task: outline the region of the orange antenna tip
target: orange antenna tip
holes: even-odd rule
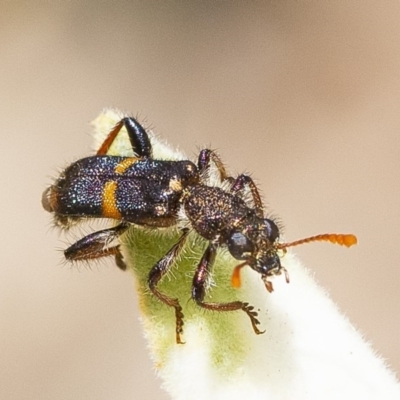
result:
[[[277,249],[284,249],[306,243],[318,241],[328,241],[332,243],[342,245],[348,247],[357,244],[357,239],[355,235],[351,234],[322,234],[306,238],[296,241],[288,243],[281,243],[277,245]]]
[[[357,237],[355,235],[351,234],[346,234],[348,235],[344,235],[344,240],[343,244],[348,247],[349,247],[358,243]]]

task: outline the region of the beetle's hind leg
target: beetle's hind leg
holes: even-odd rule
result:
[[[127,131],[132,148],[132,149],[137,156],[142,157],[151,158],[152,154],[152,148],[150,140],[146,131],[138,121],[132,117],[126,117],[121,119],[110,132],[98,150],[96,155],[107,155],[110,148],[122,128],[125,127]]]
[[[84,237],[73,244],[63,252],[65,257],[68,261],[78,261],[82,260],[86,261],[114,255],[118,267],[123,270],[126,270],[126,266],[123,260],[119,245],[112,246],[111,243],[125,232],[131,225],[126,223],[123,223],[111,228],[95,232]]]

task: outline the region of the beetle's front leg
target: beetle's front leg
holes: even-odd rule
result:
[[[263,218],[263,207],[262,200],[256,185],[253,180],[250,176],[245,174],[240,174],[234,181],[230,190],[231,193],[235,195],[244,191],[247,186],[250,190],[253,199],[255,210],[260,218]]]
[[[192,295],[193,300],[201,307],[209,310],[220,311],[231,311],[242,310],[249,316],[253,329],[256,334],[261,334],[265,331],[260,331],[257,327],[260,323],[257,317],[258,313],[254,311],[254,307],[245,302],[238,301],[223,303],[219,303],[205,302],[204,299],[206,292],[206,288],[211,270],[213,264],[216,256],[217,245],[210,243],[205,252],[198,266],[193,280]]]
[[[182,249],[189,232],[189,229],[184,229],[183,233],[176,244],[153,266],[148,276],[148,284],[151,291],[157,298],[167,305],[175,309],[176,327],[176,342],[179,344],[184,344],[181,340],[181,335],[183,331],[184,317],[181,306],[178,299],[170,297],[158,290],[157,285],[169,270]]]
[[[218,154],[214,151],[209,149],[203,149],[199,154],[197,164],[198,168],[201,173],[205,173],[210,169],[211,160],[215,165],[218,171],[221,183],[225,181],[233,182],[234,178],[229,176],[221,159]]]
[[[107,247],[111,243],[125,232],[131,225],[126,223],[122,223],[114,227],[99,231],[86,236],[75,243],[65,250],[64,253],[65,258],[69,261],[91,260],[114,255],[118,267],[123,270],[126,270],[126,266],[123,260],[119,245]]]

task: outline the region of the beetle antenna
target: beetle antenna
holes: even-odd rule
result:
[[[357,244],[357,239],[355,235],[351,234],[322,234],[302,239],[293,242],[287,243],[279,243],[275,246],[279,249],[284,249],[306,243],[318,241],[326,241],[348,247]]]
[[[287,243],[277,243],[274,248],[281,250],[285,253],[288,247],[291,247],[307,243],[319,241],[326,241],[348,247],[350,247],[357,244],[357,237],[352,234],[322,234],[318,235],[305,238],[295,241]],[[241,287],[241,278],[240,273],[242,268],[246,265],[248,265],[246,261],[235,267],[231,277],[231,283],[232,287],[237,288]],[[273,287],[271,282],[267,279],[265,279],[264,282],[268,291],[271,292],[273,291]],[[289,283],[289,275],[287,270],[283,267],[280,268],[285,273],[286,282]]]

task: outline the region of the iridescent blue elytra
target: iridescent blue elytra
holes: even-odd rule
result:
[[[179,199],[184,188],[189,184],[195,183],[199,179],[196,166],[190,161],[169,161],[113,156],[94,156],[81,159],[70,165],[53,185],[46,191],[46,196],[50,210],[65,217],[82,217],[113,218],[141,225],[162,227],[170,225],[175,222],[179,206]]]

